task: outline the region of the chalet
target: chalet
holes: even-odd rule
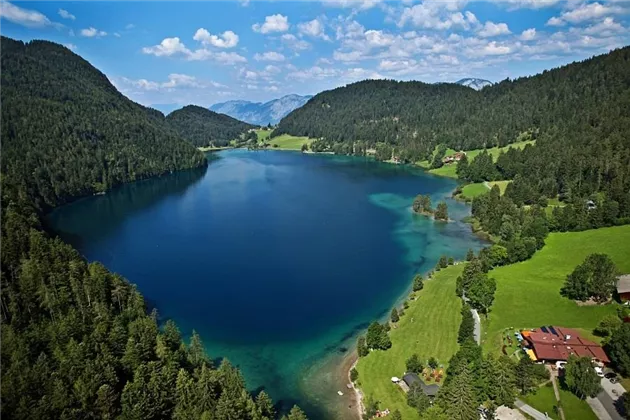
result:
[[[561,327],[553,326],[555,327],[542,327],[538,329],[520,331],[526,346],[526,352],[533,360],[547,362],[566,361],[572,355],[591,358],[594,362],[609,363],[610,361],[603,349],[600,345],[589,340],[582,338],[577,330]]]
[[[442,159],[443,163],[447,164],[460,161],[465,154],[466,156],[465,152],[456,152],[455,154],[447,156]]]
[[[439,390],[439,385],[435,384],[426,385],[422,379],[418,375],[414,373],[406,373],[402,378],[405,383],[409,389],[412,389],[412,385],[418,383],[420,387],[425,395],[433,399],[437,394]]]
[[[622,302],[630,302],[630,274],[625,274],[627,275],[622,275],[617,277],[617,292]]]

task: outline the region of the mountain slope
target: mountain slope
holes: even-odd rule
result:
[[[264,103],[258,103],[241,100],[230,101],[213,105],[209,108],[213,111],[229,115],[240,120],[259,125],[277,124],[282,118],[292,111],[304,105],[312,96],[303,96],[292,94]]]
[[[227,145],[232,140],[238,138],[241,134],[254,127],[254,126],[238,120],[227,115],[214,112],[198,106],[190,105],[172,112],[166,117],[166,121],[177,133],[197,147],[202,147],[212,145],[218,147]]]
[[[439,84],[431,85],[419,82],[402,82],[383,80],[363,81],[318,94],[302,107],[287,115],[279,124],[273,135],[287,134],[320,138],[333,142],[362,140],[373,144],[379,140],[414,152],[418,158],[427,158],[438,144],[443,143],[453,148],[466,150],[498,145],[502,146],[515,141],[520,134],[535,129],[542,133],[559,130],[590,120],[600,128],[604,120],[619,125],[614,117],[623,113],[628,93],[628,57],[630,46],[601,56],[548,71],[541,74],[512,81],[506,80],[478,91],[455,84]]]
[[[168,128],[161,113],[134,103],[118,92],[105,76],[86,61],[63,46],[45,41],[35,41],[25,44],[2,36],[1,44],[2,124],[2,174],[33,193],[39,207],[53,206],[65,203],[73,198],[107,190],[118,184],[181,169],[194,167],[205,164],[205,157]]]
[[[465,78],[456,82],[456,85],[457,84],[469,87],[476,90],[480,90],[484,87],[493,85],[493,83],[485,79],[473,78]]]

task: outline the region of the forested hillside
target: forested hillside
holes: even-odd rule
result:
[[[169,114],[166,119],[169,124],[177,133],[197,147],[212,146],[219,147],[228,145],[231,140],[239,138],[240,135],[250,129],[256,128],[254,126],[226,115],[217,113],[201,107],[192,105],[188,105]]]
[[[195,167],[206,163],[204,156],[167,128],[160,113],[140,106],[120,94],[104,75],[80,57],[64,47],[47,41],[34,41],[26,44],[3,37],[1,54],[3,175],[8,176],[41,205],[52,206],[64,203],[73,198],[107,190],[118,184],[168,172],[178,169]]]
[[[203,155],[167,127],[161,114],[138,105],[121,95],[98,70],[63,46],[37,40],[26,44],[2,37],[2,138],[1,315],[2,417],[14,419],[200,419],[264,419],[276,417],[270,398],[263,391],[254,398],[247,392],[240,372],[227,361],[216,367],[205,354],[199,336],[194,333],[187,347],[174,323],[168,322],[160,328],[156,311],[149,315],[142,295],[122,277],[111,273],[99,263],[87,263],[74,248],[44,234],[39,218],[47,209],[87,194],[103,191],[121,183],[207,163]],[[297,408],[293,410],[291,420],[304,418]]]

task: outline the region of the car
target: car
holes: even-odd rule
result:
[[[594,369],[595,371],[599,377],[604,377],[604,373],[602,368],[598,366],[594,367]]]
[[[605,379],[606,378],[613,384],[618,382],[618,377],[616,373],[614,372],[609,372],[604,375]]]
[[[565,365],[568,363],[565,361],[557,361],[555,364],[556,369],[560,370],[565,368]]]

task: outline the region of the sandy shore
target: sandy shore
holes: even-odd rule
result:
[[[352,385],[353,393],[354,391],[354,405],[356,409],[357,419],[361,419],[364,412],[364,409],[362,399],[363,399],[362,394],[359,388],[351,381],[350,377],[350,373],[352,369],[356,367],[359,358],[355,349],[344,360],[343,367],[343,371],[347,372],[348,383]]]

